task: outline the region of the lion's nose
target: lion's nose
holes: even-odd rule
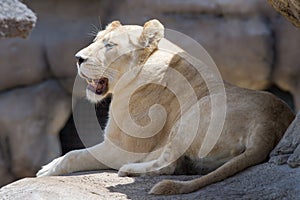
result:
[[[85,59],[80,56],[75,56],[78,62],[78,65],[80,65],[88,59]]]

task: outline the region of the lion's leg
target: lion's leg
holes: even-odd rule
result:
[[[85,149],[71,151],[66,154],[65,155],[55,159],[53,161],[46,165],[42,167],[42,169],[38,171],[36,175],[39,177],[42,176],[58,175],[63,174],[80,171],[95,170],[105,169],[109,169],[109,167],[108,167],[95,158],[95,154],[94,153],[96,152],[100,154],[105,154],[105,150],[104,152],[105,147],[104,143],[102,143],[95,146]]]
[[[160,156],[156,159],[148,162],[134,163],[126,164],[121,167],[118,173],[119,176],[130,176],[151,175],[160,175],[164,174],[165,175],[169,174],[173,174],[175,170],[177,162],[176,163],[177,158],[176,153],[178,151],[174,151],[174,149],[171,149],[175,146],[171,143],[169,143],[163,150]]]
[[[193,110],[187,115],[182,116],[180,120],[173,126],[170,132],[169,139],[167,143],[163,148],[157,158],[152,160],[148,162],[132,163],[122,166],[119,170],[119,176],[129,176],[150,175],[163,175],[173,174],[175,170],[178,163],[178,159],[185,154],[188,149],[192,143],[197,132],[197,128],[190,128],[190,123],[193,122],[194,115]],[[189,132],[191,134],[185,134]]]
[[[273,147],[274,139],[270,133],[266,133],[270,135],[253,136],[251,140],[251,145],[241,154],[233,158],[223,165],[214,171],[206,175],[196,179],[188,181],[184,181],[164,180],[158,183],[151,189],[150,194],[178,194],[189,193],[211,184],[217,182],[221,181],[243,170],[246,168],[254,165],[260,163],[266,159]],[[257,131],[266,131],[260,129]]]

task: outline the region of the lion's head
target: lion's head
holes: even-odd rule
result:
[[[113,93],[114,87],[117,82],[124,73],[135,67],[138,67],[144,63],[152,52],[157,48],[158,43],[164,36],[164,26],[157,20],[150,20],[143,25],[145,26],[127,25],[121,25],[120,21],[115,21],[108,25],[105,30],[99,32],[93,42],[87,47],[81,50],[76,55],[77,61],[78,74],[87,81],[88,85],[86,91],[86,95],[89,100],[93,102],[100,102],[108,93]]]

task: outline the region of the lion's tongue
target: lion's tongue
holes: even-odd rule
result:
[[[88,89],[99,95],[100,95],[106,92],[107,88],[108,80],[106,78],[102,78],[97,80],[96,79],[95,84],[88,84]]]
[[[105,85],[102,83],[96,83],[96,93],[98,94],[102,94],[104,91]]]

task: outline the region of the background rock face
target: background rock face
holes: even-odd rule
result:
[[[36,42],[31,40],[15,39],[8,39],[6,40],[0,41],[1,46],[0,49],[0,57],[3,59],[0,59],[0,72],[1,76],[0,83],[0,91],[10,89],[15,87],[22,86],[31,85],[39,82],[49,77],[50,75],[45,58],[42,45]]]
[[[283,18],[274,19],[276,38],[277,43],[276,44],[276,54],[275,56],[277,61],[274,64],[274,71],[272,74],[272,78],[273,82],[283,89],[291,92],[294,96],[295,103],[299,111],[300,99],[300,80],[299,76],[300,72],[300,61],[299,50],[300,32],[300,28],[297,28],[285,22]]]
[[[35,171],[38,170],[43,163],[47,162],[60,155],[60,144],[58,138],[57,133],[64,125],[70,114],[71,109],[70,98],[59,85],[56,81],[50,80],[43,83],[33,86],[11,90],[0,95],[0,120],[1,130],[0,135],[1,141],[6,141],[0,143],[0,148],[6,167],[1,168],[0,170],[9,171],[9,173],[3,176],[13,176],[19,178],[26,176],[33,176]]]
[[[184,0],[155,0],[151,1],[131,0],[120,1],[116,0],[50,0],[24,0],[23,2],[37,14],[38,20],[34,29],[27,40],[15,39],[0,39],[0,186],[19,178],[33,175],[41,165],[60,154],[59,133],[69,119],[71,111],[71,95],[74,81],[77,70],[75,64],[74,54],[80,49],[90,43],[100,27],[100,20],[103,27],[112,20],[119,20],[124,24],[137,24],[141,25],[146,21],[153,18],[159,19],[166,27],[186,34],[198,41],[208,52],[216,63],[224,79],[240,86],[255,89],[267,89],[272,85],[276,85],[281,89],[292,93],[297,109],[300,109],[300,58],[299,53],[300,31],[275,12],[266,0],[254,0],[250,1],[240,0]],[[19,15],[11,21],[4,21],[3,13],[8,13],[4,5],[20,4],[21,2],[4,0],[0,2],[0,37],[6,37],[27,34],[34,25],[36,19],[33,13]],[[298,163],[299,150],[294,142],[299,136],[299,131],[297,127],[297,131],[290,131],[280,145],[293,144],[294,148],[289,154],[273,153],[277,157],[290,164],[289,160]],[[70,119],[68,125],[62,130],[60,137],[62,141],[74,136],[75,129]],[[101,113],[96,113],[102,122],[109,103],[98,105],[96,109]],[[17,21],[19,16],[25,17],[29,24]],[[68,146],[64,151],[84,146],[79,144],[72,147]],[[289,173],[289,168],[285,165],[277,170],[285,169]],[[299,187],[299,182],[291,183],[292,187]],[[10,29],[10,33],[5,33],[8,24]],[[141,182],[151,180],[145,179],[135,179]],[[277,198],[285,191],[280,189]],[[15,29],[24,23],[23,29]],[[261,170],[270,170],[263,166]],[[254,169],[253,176],[258,177]],[[297,193],[286,193],[286,195],[293,195]],[[100,177],[99,182],[106,180]],[[214,198],[207,194],[206,198]],[[254,193],[260,193],[258,188]],[[20,9],[26,8],[23,4]],[[152,181],[160,178],[151,178]],[[236,183],[236,187],[242,186]],[[282,182],[283,186],[288,183]],[[250,187],[246,189],[252,191]]]

